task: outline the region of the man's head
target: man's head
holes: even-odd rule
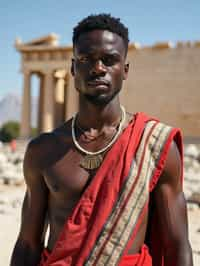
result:
[[[128,47],[128,29],[121,23],[119,19],[111,17],[110,15],[104,14],[92,15],[84,19],[74,28],[73,39],[73,47],[74,57],[72,61],[72,73],[74,77],[76,90],[89,101],[97,105],[104,105],[108,103],[118,94],[121,89],[123,81],[127,78],[128,68],[128,64],[125,63]]]

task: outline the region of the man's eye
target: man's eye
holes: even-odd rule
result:
[[[87,63],[88,62],[88,58],[86,57],[81,57],[78,59],[80,63]]]
[[[102,60],[105,65],[110,66],[116,63],[117,61],[115,58],[111,57],[104,57],[106,58],[102,58],[104,59]]]

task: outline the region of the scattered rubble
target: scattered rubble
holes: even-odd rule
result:
[[[11,185],[20,185],[24,184],[23,173],[23,161],[25,149],[27,143],[23,142],[17,142],[17,147],[16,151],[12,151],[11,147],[8,145],[0,145],[0,183]],[[192,204],[196,204],[200,206],[200,159],[199,161],[200,155],[200,145],[188,144],[184,146],[184,190],[187,201]]]
[[[188,203],[195,204],[197,204],[200,208],[200,159],[199,161],[200,155],[200,145],[188,144],[189,145],[185,145],[184,154],[184,182],[183,186],[186,198]]]
[[[18,146],[16,150],[17,151],[13,151],[10,146],[11,145],[5,144],[0,146],[0,183],[6,184],[9,185],[20,185],[24,183],[23,172],[23,161],[26,144],[21,142],[18,142]]]

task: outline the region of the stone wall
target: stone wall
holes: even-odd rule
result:
[[[200,48],[196,45],[180,45],[174,48],[164,47],[153,47],[138,49],[129,49],[128,60],[130,64],[129,78],[125,83],[121,96],[122,101],[129,111],[134,112],[139,111],[143,111],[160,118],[161,120],[174,126],[177,126],[183,129],[184,136],[196,138],[200,140],[200,55]]]

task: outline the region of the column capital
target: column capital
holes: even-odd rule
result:
[[[22,71],[23,74],[29,76],[27,75],[31,75],[31,70],[29,69],[23,68]]]
[[[67,70],[63,69],[59,69],[61,70],[56,70],[54,74],[54,77],[60,79],[65,79],[67,72]]]

